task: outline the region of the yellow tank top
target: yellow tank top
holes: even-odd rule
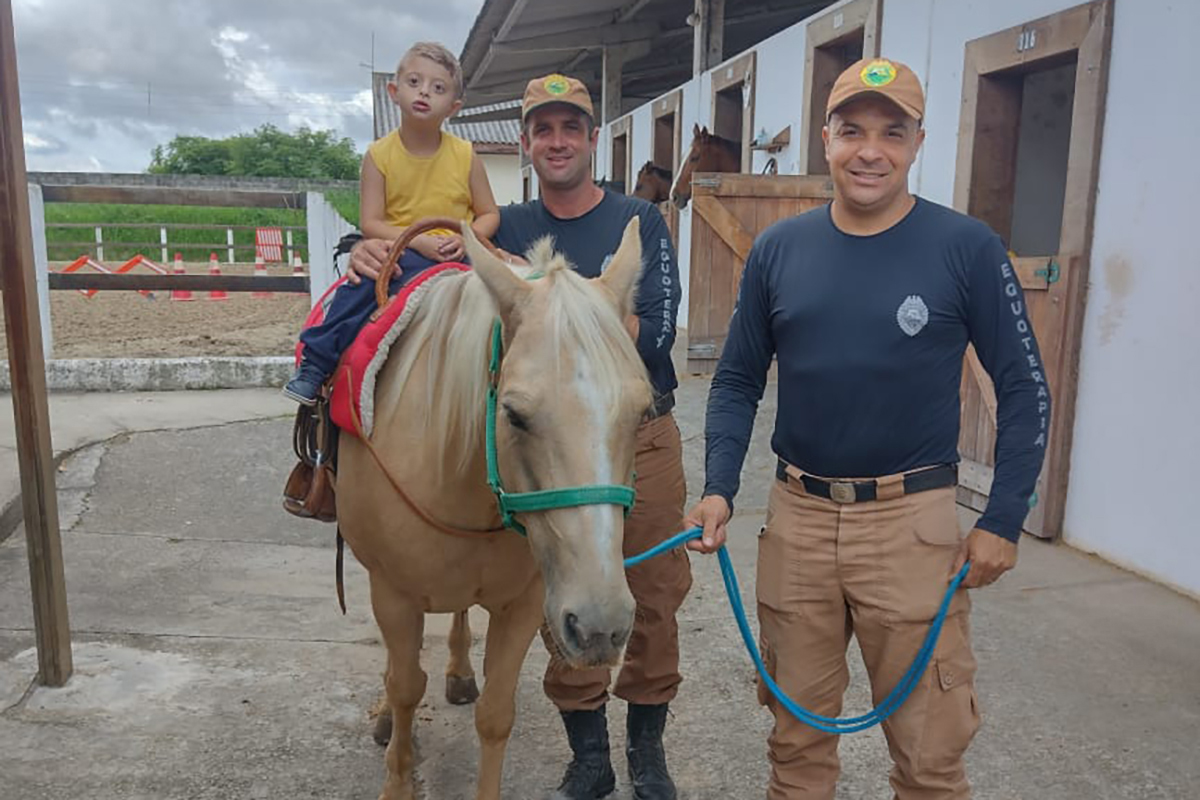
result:
[[[472,144],[443,130],[438,151],[430,157],[417,157],[407,151],[397,129],[368,146],[368,155],[385,178],[385,211],[387,223],[397,227],[406,227],[425,217],[438,216],[473,222],[469,177],[473,153]]]

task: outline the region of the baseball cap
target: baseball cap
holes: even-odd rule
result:
[[[858,96],[869,93],[877,94],[891,101],[907,114],[918,121],[922,120],[924,113],[924,95],[920,81],[912,70],[902,63],[882,58],[862,59],[844,70],[835,82],[830,94],[826,110],[826,120],[838,108]]]
[[[576,79],[556,73],[536,78],[527,84],[522,103],[522,123],[526,120],[531,112],[540,107],[555,103],[563,103],[579,109],[590,117],[595,118],[590,94],[584,84]]]

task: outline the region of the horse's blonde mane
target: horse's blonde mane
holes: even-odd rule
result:
[[[486,393],[489,383],[490,335],[498,310],[492,296],[474,271],[440,280],[430,290],[395,352],[395,388],[404,386],[422,350],[429,348],[424,425],[437,437],[439,462],[463,471],[482,445]],[[619,398],[629,375],[648,382],[647,372],[630,336],[612,306],[588,280],[577,274],[563,256],[554,252],[552,237],[540,238],[525,255],[531,266],[511,266],[515,273],[528,280],[547,283],[546,332],[553,354],[573,353],[590,364],[602,397],[614,416],[619,410]],[[555,369],[546,373],[560,381],[561,358],[556,360]]]

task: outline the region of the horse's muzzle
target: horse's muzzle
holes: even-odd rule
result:
[[[605,609],[594,608],[564,612],[554,633],[562,655],[573,667],[580,668],[616,665],[631,633],[633,614],[617,609]]]

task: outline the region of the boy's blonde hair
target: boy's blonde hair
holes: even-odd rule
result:
[[[394,80],[398,80],[405,63],[410,57],[419,56],[430,60],[446,69],[451,76],[454,86],[456,99],[462,98],[464,89],[462,69],[458,60],[445,46],[435,42],[418,42],[410,47],[400,60],[395,71]]]

